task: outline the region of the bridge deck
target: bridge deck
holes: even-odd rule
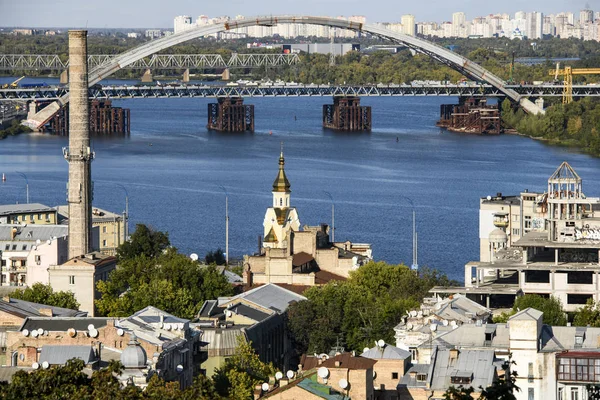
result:
[[[375,96],[422,96],[505,97],[504,93],[490,85],[429,85],[425,86],[415,85],[374,85],[370,86],[354,85],[322,85],[252,86],[192,85],[166,86],[96,86],[89,89],[90,98],[99,99],[203,97],[213,98],[224,97],[263,97],[358,96],[362,97]],[[49,86],[51,87],[0,89],[0,100],[50,100],[59,98],[68,93],[68,87]],[[563,85],[513,85],[509,87],[522,95],[530,97],[561,97],[563,92]],[[589,85],[573,86],[573,97],[600,96],[600,85]]]

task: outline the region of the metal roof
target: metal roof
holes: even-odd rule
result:
[[[242,331],[242,327],[232,327],[228,328],[209,328],[203,329],[203,333],[201,338],[202,342],[208,343],[203,347],[203,350],[208,351],[208,357],[217,356],[226,356],[235,354],[237,346],[237,337],[241,335],[244,336],[244,332]]]
[[[46,331],[62,332],[66,332],[69,328],[73,328],[78,331],[88,331],[88,325],[93,324],[96,329],[101,328],[107,325],[107,321],[113,318],[105,318],[97,317],[93,318],[85,317],[29,317],[28,316],[19,330],[26,329],[30,331],[41,328]]]
[[[45,241],[50,240],[55,237],[64,237],[68,236],[68,226],[62,225],[46,225],[26,224],[22,225],[18,224],[0,224],[0,244],[24,241],[34,242],[38,240]],[[13,240],[12,235],[13,228],[17,228],[17,234]]]
[[[51,365],[64,365],[69,360],[75,358],[83,360],[86,365],[87,365],[97,360],[97,358],[93,348],[89,345],[43,345],[39,359],[39,363],[47,362]]]
[[[70,309],[50,306],[46,305],[13,298],[9,298],[8,301],[4,299],[0,299],[0,311],[4,312],[24,318],[34,316],[42,316],[39,311],[42,309],[52,309],[52,315],[56,317],[86,317],[88,312],[74,310]]]
[[[31,203],[29,204],[18,204],[0,205],[0,215],[6,215],[23,213],[42,212],[53,212],[57,211],[53,208],[39,203]]]
[[[273,310],[279,313],[286,311],[291,302],[306,300],[306,297],[297,294],[272,283],[269,283],[238,295],[231,298],[221,299],[220,304],[222,306],[226,304],[234,303],[238,300],[243,299],[264,308]]]
[[[255,321],[259,322],[264,320],[270,316],[270,314],[265,313],[244,304],[237,304],[232,307],[228,309],[237,314],[251,319]]]
[[[403,360],[411,357],[411,353],[405,350],[390,345],[386,345],[382,348],[378,347],[374,347],[362,353],[361,356],[362,357],[373,359],[394,359]]]
[[[540,311],[530,307],[521,311],[514,315],[509,318],[509,322],[513,320],[537,320],[542,318],[544,313]]]
[[[457,352],[457,350],[438,350],[437,348],[432,356],[433,375],[432,373],[430,386],[432,390],[445,390],[454,384],[451,381],[451,377],[456,376],[462,377],[472,375],[472,381],[466,385],[471,386],[477,391],[481,387],[485,388],[492,384],[496,374],[494,350],[468,350],[458,351],[458,358],[452,358],[452,352]]]

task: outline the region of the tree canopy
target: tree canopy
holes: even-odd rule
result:
[[[18,289],[10,294],[10,297],[23,300],[55,307],[59,307],[77,310],[79,309],[80,305],[75,298],[73,292],[69,291],[62,291],[54,292],[50,284],[45,285],[41,283],[36,283],[24,289]]]
[[[288,310],[288,325],[295,341],[298,352],[318,353],[327,352],[337,344],[345,344],[347,350],[362,350],[365,346],[369,346],[376,340],[383,339],[387,342],[393,341],[394,337],[393,329],[408,310],[418,307],[430,288],[438,284],[448,286],[456,283],[435,271],[423,269],[417,274],[405,265],[390,265],[383,262],[371,262],[350,273],[348,281],[333,281],[323,286],[310,288],[303,294],[309,299],[291,305]]]
[[[527,294],[517,297],[510,313],[504,313],[499,316],[494,317],[494,323],[502,323],[507,322],[508,318],[520,311],[530,307],[543,312],[543,323],[552,326],[565,326],[567,322],[567,319],[560,300],[557,297],[551,296],[547,298],[534,294]]]
[[[600,327],[600,302],[594,302],[593,299],[589,299],[586,305],[578,309],[574,314],[573,325],[578,326],[583,326]]]
[[[194,318],[205,300],[233,294],[233,290],[226,277],[213,266],[204,266],[185,255],[178,253],[176,249],[168,247],[168,236],[161,232],[153,232],[143,225],[139,225],[132,237],[132,243],[125,243],[118,250],[121,260],[116,270],[111,273],[107,281],[99,281],[96,286],[102,297],[95,302],[99,315],[121,317],[128,316],[145,307],[151,305],[180,317],[189,319]]]

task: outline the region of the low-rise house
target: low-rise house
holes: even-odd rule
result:
[[[31,317],[87,317],[87,312],[35,303],[19,299],[12,298],[5,296],[0,301],[0,327],[5,328],[18,329],[23,323],[26,318]]]
[[[285,314],[290,304],[307,299],[300,295],[274,284],[266,284],[232,297],[206,301],[200,310],[198,327],[202,330],[202,340],[205,344],[202,350],[204,352],[202,368],[207,376],[212,376],[216,369],[223,366],[227,358],[234,354],[239,336],[251,343],[262,362],[272,362],[277,368],[288,369],[294,352],[286,330]]]
[[[408,351],[387,344],[380,340],[375,347],[365,350],[360,356],[366,358],[375,360],[373,382],[377,400],[396,400],[400,397],[397,388],[399,380],[407,372],[411,365],[412,354]]]
[[[1,286],[30,286],[36,283],[49,284],[48,267],[66,262],[68,250],[68,227],[56,225],[14,224],[0,224],[0,261],[2,273],[1,278]]]
[[[51,265],[49,268],[49,283],[55,291],[71,291],[80,305],[80,309],[88,312],[90,316],[95,316],[95,300],[101,296],[96,287],[97,282],[101,280],[107,280],[109,273],[115,269],[117,260],[115,256],[108,256],[98,252],[94,252],[73,258],[62,264],[58,265]]]
[[[0,224],[15,224],[56,225],[58,222],[57,210],[51,207],[38,203],[32,203],[28,204],[20,204],[0,205]]]
[[[149,306],[127,318],[59,317],[28,317],[16,331],[7,332],[6,349],[7,358],[13,366],[23,367],[42,366],[45,360],[50,366],[64,363],[68,357],[59,354],[76,355],[95,368],[105,366],[109,360],[122,360],[127,370],[124,383],[132,382],[143,387],[153,373],[165,380],[179,382],[181,388],[189,387],[197,370],[194,366],[194,357],[199,348],[200,331],[190,327],[189,321]]]

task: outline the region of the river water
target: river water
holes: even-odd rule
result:
[[[600,160],[568,150],[518,136],[483,137],[451,133],[434,127],[440,104],[454,102],[454,98],[419,97],[415,98],[362,98],[362,104],[373,106],[373,131],[369,133],[337,133],[321,129],[322,104],[331,102],[331,98],[291,98],[247,99],[246,103],[255,105],[255,134],[231,134],[210,132],[205,129],[209,99],[140,99],[114,101],[113,105],[131,108],[132,132],[128,138],[94,138],[93,143],[96,159],[93,163],[94,206],[117,212],[125,210],[125,194],[116,184],[124,184],[129,194],[132,231],[135,223],[145,223],[169,233],[172,244],[187,254],[194,252],[203,255],[208,251],[225,247],[225,196],[221,186],[229,193],[230,229],[230,257],[237,257],[256,251],[265,211],[271,204],[271,186],[277,172],[280,143],[284,143],[286,170],[292,189],[291,203],[298,209],[301,223],[313,225],[331,220],[331,203],[324,191],[330,192],[335,202],[336,241],[372,242],[374,258],[392,263],[412,263],[412,209],[405,197],[413,199],[416,209],[420,265],[436,268],[462,281],[464,263],[478,259],[478,216],[479,198],[499,192],[514,194],[524,189],[544,191],[547,179],[562,161],[568,160],[584,180],[584,191],[589,196],[600,196]],[[0,185],[0,204],[25,202],[25,180],[15,172],[25,173],[29,182],[31,201],[51,205],[66,204],[67,165],[60,150],[68,144],[67,138],[29,133],[0,141],[0,173],[6,173],[7,181]]]

